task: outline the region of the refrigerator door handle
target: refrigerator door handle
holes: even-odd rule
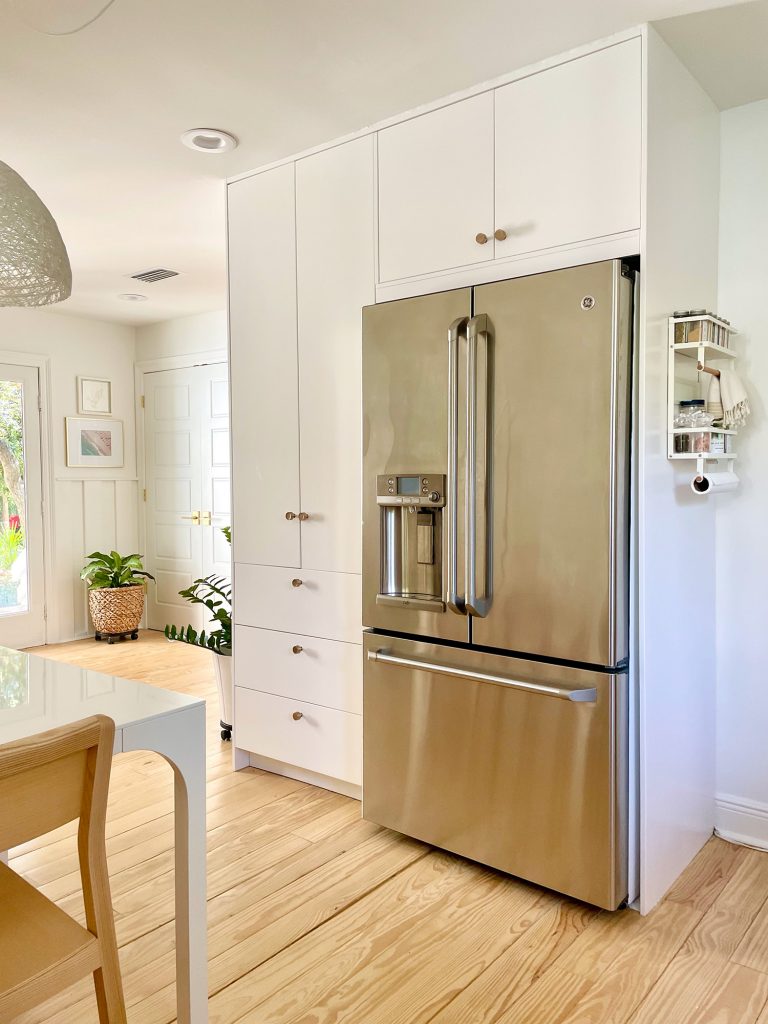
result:
[[[491,592],[489,548],[490,536],[489,505],[488,494],[490,482],[491,463],[489,447],[490,439],[490,372],[491,350],[487,316],[483,314],[470,318],[467,329],[467,375],[466,514],[466,609],[473,615],[485,617],[490,609],[492,597]]]
[[[462,317],[453,321],[448,332],[448,461],[446,487],[447,492],[445,509],[447,545],[447,590],[446,603],[454,613],[466,615],[464,592],[459,593],[458,582],[458,534],[457,511],[459,506],[458,461],[459,417],[459,338],[466,335],[467,317]]]
[[[402,657],[390,654],[385,650],[368,650],[367,657],[369,661],[438,674],[494,684],[522,691],[580,703],[597,703],[597,688],[574,688],[551,686],[543,684],[526,682],[494,674],[463,669],[413,658]]]

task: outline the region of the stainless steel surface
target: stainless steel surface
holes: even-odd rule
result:
[[[489,576],[490,555],[488,550],[490,539],[488,516],[489,509],[488,490],[490,485],[489,438],[491,355],[486,315],[482,314],[471,318],[467,328],[466,491],[466,610],[474,616],[487,616],[491,606],[492,585]]]
[[[595,702],[597,698],[596,688],[575,689],[521,681],[502,676],[477,671],[470,669],[461,669],[450,665],[423,661],[419,659],[399,657],[388,653],[385,648],[367,651],[367,659],[371,661],[428,672],[510,687],[515,689],[577,702]]]
[[[447,603],[452,612],[465,615],[465,597],[463,588],[459,590],[458,569],[459,565],[458,546],[460,501],[459,492],[459,436],[460,424],[459,401],[459,346],[462,336],[466,344],[466,327],[469,320],[465,317],[455,319],[448,331],[448,459],[446,520],[447,542]]]
[[[626,677],[477,652],[470,649],[386,637],[387,658],[420,664],[396,669],[382,659],[364,661],[364,757],[363,812],[367,819],[609,910],[617,907],[626,895]],[[548,688],[595,691],[594,702],[571,701],[482,679],[484,675]],[[385,641],[380,635],[366,634],[365,650],[375,654]]]
[[[491,397],[493,424],[491,443],[492,498],[489,575],[492,582],[492,611],[472,619],[472,642],[478,645],[596,665],[616,665],[627,656],[628,474],[631,282],[621,274],[620,260],[606,262],[477,287],[474,298],[476,314],[486,314],[493,353]],[[581,307],[585,295],[595,300],[588,312]]]
[[[470,314],[470,289],[369,306],[363,310],[363,458],[363,621],[368,627],[466,642],[470,637],[467,617],[446,612],[448,544],[448,525],[454,521],[456,551],[463,550],[463,506],[458,510],[452,505],[448,445],[449,327],[456,319],[466,321]],[[407,476],[416,470],[429,477],[446,476],[445,489],[431,486],[423,497],[429,501],[432,489],[441,492],[439,507],[434,512],[434,565],[418,562],[417,509],[424,505],[412,505],[412,515],[405,506],[377,505],[377,477]],[[393,555],[402,544],[404,524],[413,518],[413,535],[405,543],[412,544],[413,560],[427,584],[409,583]],[[456,454],[455,492],[463,495],[464,435],[459,431]],[[461,368],[457,369],[456,392],[462,391]],[[386,600],[376,601],[379,593]]]

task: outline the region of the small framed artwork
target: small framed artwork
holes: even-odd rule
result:
[[[102,418],[80,417],[66,417],[67,465],[71,467],[103,468],[110,467],[122,467],[124,463],[123,450],[123,421]]]
[[[77,376],[78,411],[79,415],[110,416],[112,413],[111,381],[107,379],[92,378]]]

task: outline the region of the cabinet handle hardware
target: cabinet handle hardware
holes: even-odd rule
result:
[[[295,654],[300,654],[304,650],[303,646],[297,644],[292,646],[292,652]]]
[[[291,585],[295,588],[297,588],[303,585],[303,580],[296,578],[295,578],[291,580]]]
[[[298,721],[302,719],[303,717],[303,713],[299,711],[296,711],[292,713],[292,717],[294,721]]]
[[[297,517],[296,513],[292,512],[293,511],[289,511],[285,513],[285,519],[289,521],[296,519]]]
[[[494,233],[494,238],[499,241],[503,241],[507,239],[507,234],[505,230],[501,229],[497,229]]]
[[[310,517],[309,513],[304,512],[300,512],[298,515],[298,519],[301,521],[305,521],[309,519]]]
[[[486,244],[489,240],[488,236],[485,233],[481,232],[475,236],[475,240],[478,244],[482,245]]]

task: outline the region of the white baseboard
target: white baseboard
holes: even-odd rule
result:
[[[760,849],[768,850],[768,804],[752,801],[726,794],[719,794],[716,799],[716,830],[718,835],[727,840],[756,847]]]

